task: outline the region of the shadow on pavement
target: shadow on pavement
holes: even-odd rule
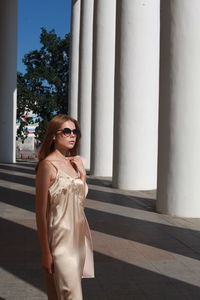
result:
[[[154,211],[155,209],[155,200],[153,199],[148,199],[135,197],[130,195],[126,195],[118,194],[117,192],[113,192],[97,191],[91,188],[89,189],[88,198],[90,199],[94,199],[94,200],[113,204],[134,208],[145,210]],[[35,180],[32,178],[28,178],[23,175],[21,176],[13,174],[7,174],[0,171],[0,179],[6,180],[6,181],[33,187],[35,186]],[[15,165],[1,165],[0,163],[0,168],[6,170],[10,171],[14,171],[35,175],[35,171],[32,170],[15,167]],[[90,184],[91,180],[88,178],[86,183]]]
[[[200,231],[161,224],[155,222],[143,220],[135,219],[134,216],[131,218],[100,211],[89,208],[85,208],[85,211],[92,230],[104,233],[151,246],[196,259],[200,259]],[[31,194],[2,187],[0,196],[1,202],[21,208],[35,213],[35,196]]]
[[[1,202],[14,206],[18,208],[24,209],[28,211],[35,212],[35,195],[28,193],[4,187],[0,187],[0,202]]]
[[[154,199],[150,199],[140,198],[134,196],[128,195],[118,194],[120,193],[114,192],[98,191],[91,188],[89,188],[88,197],[90,199],[102,202],[109,203],[126,207],[134,208],[142,210],[155,211],[155,208],[156,202]]]
[[[17,175],[17,176],[13,174],[14,175],[10,174],[7,174],[0,172],[0,181],[1,179],[3,180],[14,183],[21,184],[28,186],[33,187],[35,186],[35,182],[33,178],[29,178],[24,176],[21,176]]]
[[[158,300],[165,299],[169,300],[200,299],[200,288],[191,284],[148,270],[143,267],[130,264],[98,252],[94,252],[96,279],[83,279],[83,287],[84,295],[87,300],[130,300],[135,299],[139,300],[146,299]],[[12,221],[1,217],[0,222],[1,241],[0,239],[0,257],[1,267],[5,270],[35,287],[44,292],[44,286],[40,262],[40,251],[36,231],[28,227],[31,220],[21,218],[22,225],[18,224],[14,217],[15,207],[24,209],[30,212],[35,212],[35,196],[26,192],[15,190],[4,187],[0,187],[0,196],[1,208],[5,204],[11,205],[12,213]],[[89,208],[85,208],[85,212],[91,229],[95,231],[122,238],[151,246],[196,259],[200,260],[200,232],[196,230],[187,229],[134,218],[134,213],[131,218]],[[102,203],[106,202],[132,208],[138,208],[131,196],[118,195],[115,193],[109,193],[91,190],[88,195],[90,199],[101,201]],[[34,186],[34,181],[21,176],[11,175],[1,173],[0,178],[30,186]],[[23,172],[28,171],[24,168]],[[16,288],[11,285],[10,288]],[[16,171],[20,171],[17,167]]]
[[[37,162],[38,161],[33,161],[21,160],[17,160],[16,164],[19,165],[30,167],[35,167],[35,166]],[[14,163],[13,165],[15,165]]]
[[[40,253],[36,231],[32,229],[22,225],[16,223],[10,220],[2,219],[1,217],[0,222],[1,239],[0,244],[0,257],[1,267],[10,273],[20,278],[41,290],[44,290],[44,287],[41,269],[40,266]],[[10,285],[10,290],[12,287]]]
[[[103,178],[100,179],[96,178],[88,178],[87,182],[90,184],[98,186],[111,187],[112,187],[112,183],[111,180]]]
[[[11,164],[7,165],[3,164],[0,163],[0,168],[6,170],[10,171],[14,171],[30,174],[35,175],[35,173],[34,169],[30,169],[22,168],[24,167],[18,164],[17,163],[17,167],[16,164],[9,165]],[[32,165],[31,167],[33,167]]]
[[[146,299],[145,296],[152,300],[161,299],[164,293],[166,299],[183,299],[184,295],[188,294],[192,299],[199,299],[200,295],[200,288],[162,275],[118,260],[108,256],[95,252],[95,269],[96,279],[83,279],[83,289],[86,299],[104,300],[105,299]],[[1,239],[1,254],[0,259],[2,268],[37,288],[43,291],[44,289],[42,274],[40,267],[40,253],[37,239],[37,235],[34,230],[22,225],[17,224],[9,220],[1,219],[0,224],[2,234]],[[9,286],[11,289],[16,287]]]
[[[103,212],[86,207],[85,210],[91,229],[95,231],[137,242],[182,255],[200,260],[200,233],[199,231],[162,224],[150,221],[137,219],[133,216],[132,218],[113,214],[107,212]],[[2,187],[1,192],[0,200],[4,203],[33,212],[35,212],[35,196],[31,194]]]

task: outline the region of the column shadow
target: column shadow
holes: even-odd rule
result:
[[[155,199],[151,199],[141,198],[129,195],[125,195],[114,192],[98,191],[91,188],[89,188],[89,190],[87,198],[105,203],[109,203],[121,206],[126,207],[134,208],[147,211],[155,211],[156,201]]]
[[[17,163],[17,167],[15,164],[9,165],[5,165],[0,163],[0,169],[2,169],[10,171],[15,171],[29,174],[34,175],[35,175],[35,173],[34,169],[30,169],[22,168],[24,167],[18,164]]]
[[[85,207],[85,212],[92,230],[133,241],[144,244],[188,257],[200,260],[200,231],[195,230],[167,225],[145,220],[142,220],[132,217],[133,218],[117,215],[113,213],[104,212]],[[33,212],[35,212],[35,196],[28,193],[1,187],[0,202],[4,203]]]
[[[186,295],[191,299],[195,300],[200,298],[200,288],[191,284],[165,276],[155,272],[147,270],[143,267],[136,266],[126,263],[114,258],[96,252],[94,253],[95,265],[95,271],[96,277],[93,279],[82,279],[83,287],[84,299],[91,300],[104,300],[119,299],[123,300],[130,299],[139,299],[137,300],[148,299],[156,300],[165,299],[186,299]],[[21,279],[42,291],[45,290],[40,264],[40,254],[39,247],[35,230],[8,220],[0,219],[1,236],[0,247],[0,257],[1,267],[10,273]],[[16,285],[11,285],[10,289],[16,288]]]

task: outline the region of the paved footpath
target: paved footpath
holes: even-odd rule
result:
[[[144,192],[140,191],[136,192],[124,191],[112,188],[110,178],[96,178],[88,176],[89,191],[85,211],[91,228],[94,246],[95,271],[96,279],[82,279],[84,300],[141,300],[145,299],[158,300],[200,300],[200,219],[173,218],[166,215],[160,215],[155,212],[155,191]],[[1,264],[0,277],[0,300],[39,300],[46,299],[45,291],[40,264],[40,252],[35,228],[34,189],[34,163],[21,161],[16,164],[0,164],[0,215],[1,219],[0,230],[0,260]]]

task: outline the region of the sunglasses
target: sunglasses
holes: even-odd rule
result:
[[[70,128],[66,128],[56,131],[59,132],[63,132],[61,133],[65,136],[70,136],[72,133],[77,136],[78,135],[80,135],[80,130],[79,129],[75,129],[71,130]]]

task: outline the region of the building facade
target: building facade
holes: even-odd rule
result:
[[[146,190],[157,189],[157,212],[186,217],[200,217],[200,195],[199,191],[200,181],[200,31],[199,27],[200,1],[194,0],[73,0],[71,30],[72,36],[70,90],[70,114],[80,122],[82,133],[80,153],[86,160],[86,166],[92,175],[112,177],[113,187],[131,190]],[[17,16],[17,0],[3,0],[0,5],[1,22],[0,27],[1,40],[5,41],[1,46],[0,58],[1,64],[0,73],[0,115],[2,144],[0,155],[0,162],[15,162],[15,130],[16,90],[16,38]]]

